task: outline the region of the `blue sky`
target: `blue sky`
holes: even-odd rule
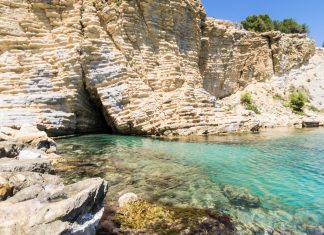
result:
[[[321,46],[324,41],[324,0],[202,0],[208,16],[220,19],[228,19],[236,22],[240,22],[248,16],[255,14],[269,14],[271,18],[281,20],[285,18],[294,18],[300,23],[306,23],[310,29],[310,36],[315,39],[318,46]]]

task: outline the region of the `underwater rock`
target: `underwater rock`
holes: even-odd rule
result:
[[[257,208],[261,206],[261,202],[259,198],[256,196],[249,193],[246,189],[239,187],[231,185],[222,185],[221,188],[224,195],[229,199],[230,203],[236,206],[237,206],[245,208]]]
[[[28,172],[23,172],[19,173],[0,173],[0,177],[8,181],[14,195],[9,197],[4,201],[0,202],[0,234],[95,234],[95,227],[99,221],[103,211],[102,203],[106,194],[108,188],[107,183],[103,180],[98,178],[85,180],[72,185],[64,186],[61,180],[57,176]]]
[[[140,199],[138,197],[135,193],[130,192],[130,193],[123,194],[118,200],[119,207],[122,208],[126,206],[127,206],[127,204],[134,202]]]
[[[144,200],[140,200],[130,203],[124,207],[114,210],[107,209],[99,226],[98,234],[193,234],[234,234],[235,230],[235,224],[229,216],[216,213],[210,210],[191,208],[187,208],[168,206],[161,204],[152,203]],[[107,208],[112,208],[109,204]]]
[[[324,228],[323,224],[322,226],[314,226],[306,225],[302,225],[303,228],[307,234],[322,235],[324,234]]]

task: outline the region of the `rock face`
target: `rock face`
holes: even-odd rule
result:
[[[203,31],[202,45],[203,53],[201,53],[200,68],[202,73],[204,88],[210,93],[218,98],[222,98],[230,95],[252,83],[269,80],[274,75],[280,75],[288,71],[292,68],[297,67],[306,62],[314,55],[315,49],[313,40],[305,38],[305,35],[289,35],[278,32],[273,32],[258,34],[244,30],[240,26],[228,21],[224,21],[208,18],[206,22],[206,27]]]
[[[101,204],[106,193],[107,189],[107,185],[102,179],[91,179],[79,182],[65,187],[58,177],[50,175],[45,175],[29,172],[22,172],[18,174],[14,173],[0,173],[0,179],[6,180],[11,189],[12,195],[4,201],[0,202],[0,234],[94,234],[94,228],[101,218],[103,211]]]
[[[109,127],[119,133],[153,134],[202,134],[246,130],[253,128],[257,124],[249,118],[219,107],[215,102],[215,97],[224,97],[232,94],[254,81],[263,81],[275,74],[281,74],[307,61],[314,53],[314,42],[301,35],[286,36],[279,33],[272,33],[260,35],[244,31],[231,23],[207,18],[200,2],[196,0],[132,1],[66,0],[62,1],[20,0],[0,0],[0,110],[2,114],[0,118],[2,125],[20,125],[27,122],[36,125],[51,135],[58,135],[99,130],[103,128],[102,113]]]
[[[307,126],[307,122],[315,126],[324,126],[324,120],[324,53],[324,49],[317,49],[315,55],[310,59],[308,63],[283,75],[277,75],[266,81],[250,84],[243,90],[221,100],[223,107],[227,107],[242,115],[248,115],[253,119],[258,121],[262,127],[291,126],[299,126],[297,127]],[[289,95],[295,91],[300,91],[309,99],[309,103],[307,103],[303,109],[305,115],[300,115],[293,113],[291,109],[287,104],[289,104]],[[240,97],[244,92],[249,92],[261,114],[256,116],[253,112],[247,114],[246,112],[240,103]]]
[[[4,157],[11,158],[17,157],[21,159],[32,158],[37,158],[41,157],[41,151],[45,155],[56,151],[56,143],[50,138],[47,135],[44,131],[39,131],[35,126],[29,125],[22,125],[21,127],[9,128],[0,126],[0,158]]]
[[[44,173],[52,173],[53,171],[51,167],[51,161],[46,159],[23,160],[19,160],[7,158],[4,158],[0,159],[0,172],[11,172],[30,171]]]

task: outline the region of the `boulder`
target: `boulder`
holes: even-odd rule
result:
[[[0,157],[14,157],[18,156],[20,151],[26,147],[30,148],[34,148],[41,151],[48,153],[52,153],[56,151],[56,143],[50,138],[47,135],[44,131],[39,131],[35,126],[24,125],[20,128],[0,127]]]
[[[68,186],[64,186],[61,180],[57,176],[42,174],[31,172],[21,172],[19,173],[0,173],[0,177],[5,179],[13,189],[13,195],[0,203],[0,234],[32,234],[36,235],[41,234],[95,234],[95,228],[99,221],[103,212],[103,201],[108,188],[107,184],[104,180],[97,178],[85,180]]]
[[[36,126],[29,125],[25,124],[26,125],[22,125],[19,131],[15,132],[14,139],[18,141],[18,142],[25,143],[36,148],[44,151],[55,152],[56,150],[56,144],[52,139],[47,136],[46,132],[42,131],[39,131]]]
[[[0,177],[0,201],[4,200],[11,194],[12,190],[12,188],[10,186],[8,181],[2,177]]]
[[[10,141],[4,141],[0,142],[0,158],[6,157],[9,158],[13,158],[19,155],[19,153],[24,147],[24,145],[22,144]]]
[[[130,193],[123,194],[120,198],[119,196],[118,203],[120,208],[122,208],[126,206],[128,204],[132,202],[138,201],[139,200],[138,196],[134,193],[130,192]]]
[[[31,150],[22,150],[19,154],[17,158],[20,160],[31,160],[41,158],[41,154],[38,152]]]
[[[227,197],[231,204],[237,206],[237,207],[248,208],[257,208],[261,206],[261,202],[259,198],[256,196],[251,194],[244,188],[236,186],[230,185],[222,185],[221,187],[223,194]]]
[[[313,128],[318,127],[320,126],[320,122],[319,121],[309,120],[304,120],[302,123],[302,127],[305,128]]]
[[[0,158],[0,172],[18,172],[27,171],[43,173],[52,173],[53,171],[51,165],[51,161],[47,159],[36,159],[20,160],[8,158]]]

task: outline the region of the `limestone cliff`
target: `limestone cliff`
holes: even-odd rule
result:
[[[111,130],[121,133],[150,134],[173,134],[214,133],[245,130],[249,130],[258,122],[253,117],[245,116],[233,110],[220,107],[215,101],[215,97],[220,98],[228,96],[245,87],[252,82],[265,81],[275,75],[280,75],[308,61],[315,52],[314,42],[303,35],[288,36],[278,33],[257,34],[245,31],[233,23],[206,18],[204,10],[199,0],[119,0],[0,0],[0,125],[20,125],[25,122],[32,123],[52,135],[57,135],[100,130],[103,126],[102,113]]]
[[[206,27],[203,31],[202,47],[203,49],[200,65],[204,82],[204,88],[213,95],[221,98],[232,94],[251,83],[258,81],[265,81],[269,79],[274,75],[281,75],[293,68],[297,67],[306,62],[314,55],[315,51],[314,42],[303,35],[289,35],[278,32],[273,32],[258,34],[244,30],[240,26],[227,21],[222,21],[209,18],[206,22]]]

